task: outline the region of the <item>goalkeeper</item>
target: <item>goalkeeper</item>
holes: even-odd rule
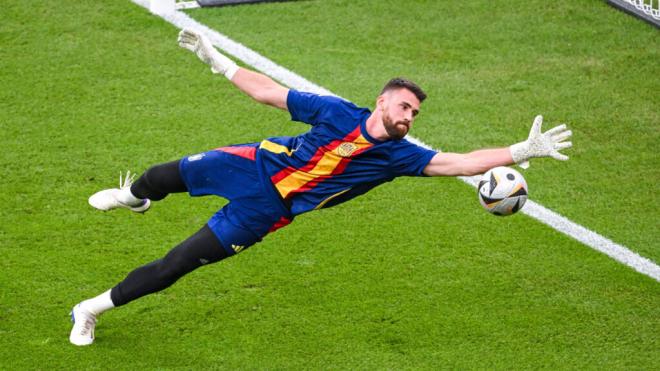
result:
[[[93,344],[97,317],[109,309],[123,305],[141,297],[167,288],[184,275],[203,265],[219,261],[246,249],[270,233],[291,223],[297,215],[313,210],[330,207],[349,200],[399,176],[451,176],[480,174],[496,166],[523,164],[531,158],[550,157],[560,160],[569,158],[557,151],[570,147],[570,132],[563,124],[542,134],[542,116],[535,118],[528,140],[507,147],[479,150],[465,154],[438,152],[420,147],[405,139],[414,122],[426,95],[419,86],[408,80],[396,78],[387,83],[376,100],[374,111],[360,107],[337,97],[316,95],[286,88],[263,75],[240,67],[214,49],[205,37],[189,30],[179,33],[178,45],[193,52],[217,74],[222,74],[239,89],[257,101],[289,112],[292,120],[311,124],[311,130],[298,136],[269,138],[258,143],[229,146],[185,157],[180,160],[151,167],[134,182],[129,173],[120,183],[119,188],[107,189],[90,196],[89,202],[94,208],[105,211],[117,208],[126,208],[136,212],[146,212],[154,201],[161,200],[171,193],[188,192],[191,196],[216,195],[230,200],[199,231],[175,247],[162,258],[133,270],[125,279],[104,293],[75,305],[71,313],[74,324],[70,334],[70,342],[76,345]]]

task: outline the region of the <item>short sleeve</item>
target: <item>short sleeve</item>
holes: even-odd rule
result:
[[[404,139],[395,143],[394,151],[392,151],[391,166],[392,170],[396,176],[424,176],[423,171],[437,152],[433,150],[424,148]]]
[[[303,122],[312,125],[316,125],[325,121],[334,114],[342,110],[342,106],[347,103],[340,98],[332,96],[323,96],[311,93],[301,92],[291,89],[288,94],[287,99],[287,107],[293,121]]]

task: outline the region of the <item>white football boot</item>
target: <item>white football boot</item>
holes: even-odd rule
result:
[[[73,324],[69,339],[72,344],[79,346],[83,346],[92,344],[94,340],[94,332],[97,320],[95,315],[86,310],[79,304],[76,304],[70,313]]]
[[[91,206],[99,210],[106,211],[118,208],[126,208],[139,213],[144,213],[149,209],[151,202],[149,199],[136,199],[130,192],[130,188],[133,183],[133,180],[136,174],[131,174],[129,170],[123,179],[120,172],[119,188],[113,188],[100,191],[91,196],[88,201]],[[132,200],[136,204],[131,204]]]

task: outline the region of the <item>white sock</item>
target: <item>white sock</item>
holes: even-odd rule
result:
[[[130,186],[126,188],[120,189],[119,194],[118,192],[117,198],[120,202],[126,205],[133,206],[139,206],[143,204],[145,200],[135,197],[130,190]]]
[[[110,294],[111,290],[107,290],[107,291],[93,298],[84,301],[80,303],[81,307],[93,314],[97,316],[106,311],[115,307]]]

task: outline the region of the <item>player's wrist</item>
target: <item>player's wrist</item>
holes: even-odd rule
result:
[[[528,141],[524,141],[511,145],[509,148],[513,161],[517,164],[524,162],[528,160],[533,157],[530,152],[530,146]]]
[[[211,69],[214,74],[223,74],[227,79],[231,80],[236,72],[238,71],[239,67],[236,63],[227,57],[217,51],[213,50],[210,56],[210,65]]]
[[[227,68],[223,74],[227,79],[231,81],[233,77],[239,69],[240,68],[236,63],[232,62],[233,63],[229,66]]]

